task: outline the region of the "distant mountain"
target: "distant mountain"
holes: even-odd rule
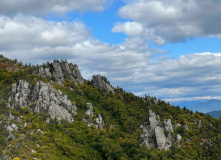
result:
[[[209,100],[205,102],[198,103],[192,106],[191,107],[193,111],[197,111],[205,113],[213,111],[221,110],[221,100],[214,99],[210,99],[212,100]]]
[[[185,106],[186,108],[195,112],[196,111],[204,113],[215,111],[221,110],[221,100],[213,99],[209,100],[205,100],[193,101],[185,101],[178,103],[172,103],[173,105],[178,106],[181,108],[183,108]]]
[[[171,104],[175,106],[179,106],[181,108],[185,107],[184,106],[189,109],[191,109],[191,106],[194,106],[196,104],[208,101],[208,99],[204,100],[200,100],[194,101],[184,101],[172,102]]]
[[[216,118],[220,118],[221,116],[221,110],[217,111],[214,111],[206,113],[207,114],[211,116]]]

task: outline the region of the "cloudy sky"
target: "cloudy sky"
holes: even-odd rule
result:
[[[221,99],[221,18],[221,0],[215,0],[106,0],[16,0],[0,0],[0,53],[9,58],[21,60],[25,63],[41,64],[45,61],[51,61],[55,59],[65,59],[78,65],[85,79],[91,79],[92,74],[99,74],[104,75],[109,79],[113,86],[118,86],[123,88],[128,91],[140,96],[149,95],[173,102],[182,100]]]

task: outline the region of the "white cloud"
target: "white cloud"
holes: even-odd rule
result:
[[[184,55],[174,59],[159,59],[153,60],[152,53],[154,49],[150,48],[140,37],[131,37],[125,40],[124,44],[116,45],[112,45],[104,43],[92,37],[85,28],[84,24],[79,21],[67,22],[53,22],[44,20],[39,18],[20,15],[13,18],[9,18],[4,16],[0,16],[0,53],[9,58],[21,60],[26,63],[30,62],[34,64],[41,63],[55,59],[66,59],[70,62],[78,64],[85,79],[91,79],[91,75],[99,73],[106,76],[114,86],[119,86],[138,95],[142,95],[146,94],[172,100],[189,98],[194,97],[216,97],[220,95],[221,87],[220,83],[221,79],[221,75],[220,71],[221,65],[221,53],[211,53],[209,52]]]
[[[17,1],[11,0],[1,0],[0,3],[0,14],[7,15],[14,15],[18,13],[28,14],[41,15],[47,13],[52,13],[63,14],[70,11],[77,10],[81,12],[88,11],[102,11],[104,8],[107,2],[107,0],[57,0],[45,0],[47,1],[41,0],[15,0]]]
[[[221,24],[221,5],[220,1],[216,0],[205,1],[199,0],[147,0],[149,1],[141,0],[130,0],[126,5],[119,9],[119,15],[124,18],[133,20],[135,24],[136,23],[140,23],[143,27],[144,33],[142,38],[155,42],[157,44],[161,45],[165,43],[172,42],[184,41],[187,39],[197,37],[202,37],[215,36],[220,38],[220,34],[221,30],[220,26]],[[131,35],[123,30],[120,30],[129,36]],[[123,26],[123,24],[120,25]]]
[[[49,45],[52,47],[57,47],[65,45],[71,45],[74,43],[84,40],[89,37],[89,32],[85,28],[84,24],[79,21],[74,21],[69,23],[63,22],[54,22],[42,20],[43,19],[32,17],[19,15],[12,18],[7,17],[3,16],[0,16],[0,25],[1,23],[0,32],[0,36],[2,37],[0,40],[0,46],[1,50],[9,50],[18,49],[23,50],[32,48],[45,47]]]
[[[119,23],[115,24],[115,26],[112,30],[112,32],[122,32],[130,36],[140,36],[138,35],[142,34],[143,30],[143,26],[139,23],[135,22],[126,22],[124,23]]]

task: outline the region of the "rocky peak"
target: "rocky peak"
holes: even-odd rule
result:
[[[83,84],[84,82],[84,80],[77,65],[76,64],[68,63],[67,60],[63,61],[64,60],[58,61],[59,60],[55,60],[51,63],[48,62],[38,67],[38,74],[45,78],[50,78],[57,81],[58,82],[62,82],[67,78],[68,78],[72,81],[76,81]]]
[[[112,87],[106,77],[102,76],[99,74],[97,75],[93,75],[92,79],[93,81],[93,85],[104,91],[108,92],[109,93],[115,94],[113,87]]]

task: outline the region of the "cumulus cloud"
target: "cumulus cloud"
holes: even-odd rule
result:
[[[127,22],[123,23],[117,23],[113,29],[112,28],[112,32],[122,32],[130,36],[139,36],[143,31],[143,27],[140,23],[134,22]]]
[[[65,57],[72,54],[69,46],[71,46],[74,44],[85,40],[91,37],[89,33],[85,28],[84,24],[79,21],[75,21],[67,23],[65,22],[58,22],[46,21],[42,19],[28,16],[19,15],[12,18],[7,17],[3,16],[0,16],[0,37],[2,37],[0,40],[0,52],[4,53],[6,52],[11,57],[15,56],[24,59],[35,56],[43,58],[41,59],[46,59],[54,55],[55,58],[59,56],[56,55],[62,55]]]
[[[9,58],[21,60],[25,63],[40,64],[46,61],[51,61],[54,59],[66,59],[70,62],[78,64],[84,78],[90,79],[93,74],[101,74],[107,76],[113,85],[123,87],[126,91],[130,91],[142,96],[145,94],[168,100],[186,99],[197,96],[202,98],[207,97],[213,98],[220,94],[221,87],[220,83],[221,79],[221,73],[219,68],[221,67],[221,53],[211,53],[209,52],[184,55],[174,59],[153,59],[153,52],[161,52],[161,51],[150,48],[142,38],[135,36],[129,37],[123,44],[117,45],[106,44],[94,38],[86,29],[83,23],[79,21],[67,22],[57,22],[47,21],[40,18],[18,15],[12,18],[0,16],[0,53]]]
[[[145,78],[146,74],[142,79],[146,79],[145,83],[146,87],[143,91],[144,92],[136,93],[141,95],[148,92],[150,96],[151,95],[159,97],[159,96],[165,99],[175,100],[180,98],[187,99],[191,97],[205,97],[216,98],[219,93],[220,88],[221,90],[221,86],[219,83],[221,79],[221,74],[218,68],[221,67],[221,53],[212,53],[206,52],[208,53],[198,53],[186,55],[175,59],[169,59],[162,61],[157,61],[150,63],[152,64],[147,64],[147,68],[145,72],[152,75]]]
[[[187,39],[197,37],[203,37],[214,36],[220,38],[221,28],[220,29],[221,21],[221,5],[220,1],[216,0],[203,1],[201,0],[188,0],[184,1],[182,0],[147,0],[149,1],[141,0],[130,0],[126,5],[119,9],[119,15],[124,18],[133,20],[134,23],[138,23],[142,25],[144,30],[143,38],[154,42],[159,45],[172,42],[184,41]],[[121,31],[130,36],[125,30],[121,29]],[[127,21],[125,24],[120,26],[126,26]],[[118,27],[120,25],[116,25],[114,28]]]
[[[63,14],[70,11],[77,10],[81,12],[88,11],[102,11],[104,8],[106,4],[107,0],[57,0],[45,0],[47,1],[39,0],[15,0],[17,1],[11,0],[1,0],[0,3],[0,14],[7,15],[14,15],[18,13],[28,14],[41,15],[47,13],[52,13]]]

